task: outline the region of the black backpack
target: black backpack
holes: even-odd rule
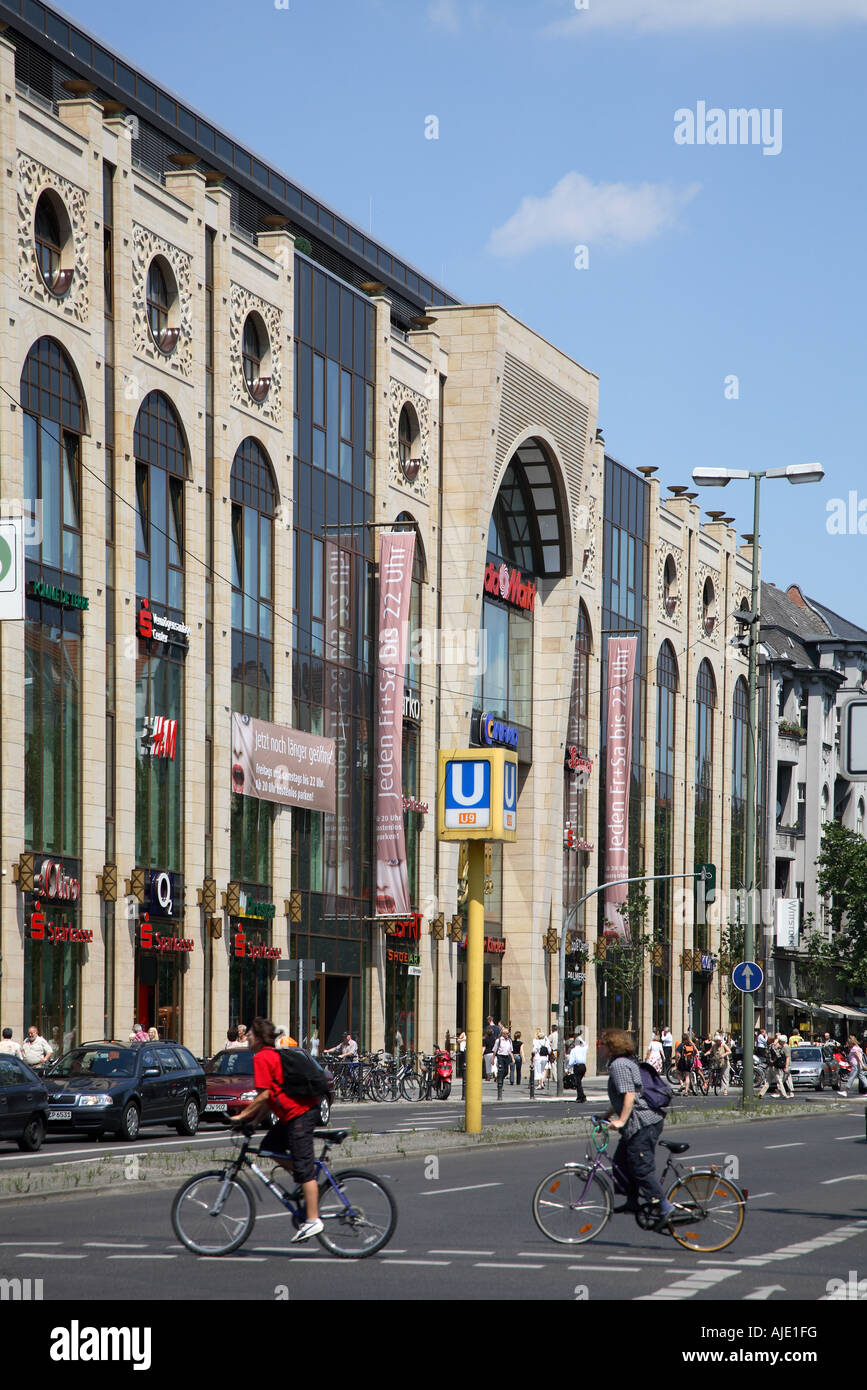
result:
[[[283,1089],[290,1098],[298,1100],[305,1100],[325,1097],[329,1092],[329,1078],[327,1073],[309,1053],[300,1048],[278,1048],[276,1050],[281,1062],[283,1074]]]
[[[773,1066],[777,1068],[785,1068],[786,1055],[782,1047],[776,1044],[771,1044],[768,1049],[768,1062]]]

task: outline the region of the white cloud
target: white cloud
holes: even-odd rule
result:
[[[563,177],[546,196],[525,196],[515,213],[501,226],[491,233],[487,249],[498,256],[518,255],[544,245],[578,242],[590,245],[639,243],[647,240],[675,222],[678,213],[698,192],[700,185],[694,184],[680,190],[663,184],[595,184],[581,174],[570,172]]]
[[[587,0],[587,7],[549,26],[545,32],[553,36],[579,37],[592,30],[630,28],[639,33],[662,32],[674,30],[718,29],[753,26],[829,27],[838,24],[867,22],[867,0]]]
[[[427,17],[430,24],[439,29],[452,33],[457,33],[460,26],[456,0],[431,0],[427,8]]]

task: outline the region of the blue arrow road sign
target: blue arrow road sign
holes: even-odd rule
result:
[[[444,823],[447,828],[488,828],[491,823],[491,769],[488,760],[449,760],[445,767],[445,802]]]
[[[764,973],[761,967],[754,962],[744,961],[735,966],[732,972],[732,980],[735,986],[739,991],[753,993],[761,987],[764,979]]]

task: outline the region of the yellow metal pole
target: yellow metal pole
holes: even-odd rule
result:
[[[465,1133],[482,1133],[482,1067],[484,924],[484,889],[485,845],[483,840],[468,843],[468,925],[466,954],[467,988],[465,1119]]]

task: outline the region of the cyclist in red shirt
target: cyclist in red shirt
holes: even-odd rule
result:
[[[293,1238],[292,1243],[302,1242],[320,1233],[324,1228],[318,1212],[318,1187],[315,1177],[313,1134],[318,1118],[319,1098],[298,1100],[288,1096],[283,1087],[283,1067],[274,1044],[278,1032],[271,1021],[258,1017],[253,1020],[248,1033],[249,1046],[254,1055],[254,1080],[258,1094],[235,1118],[235,1123],[257,1120],[268,1108],[278,1119],[260,1145],[260,1156],[273,1159],[276,1164],[292,1171],[295,1182],[301,1185],[305,1201],[306,1219]]]

